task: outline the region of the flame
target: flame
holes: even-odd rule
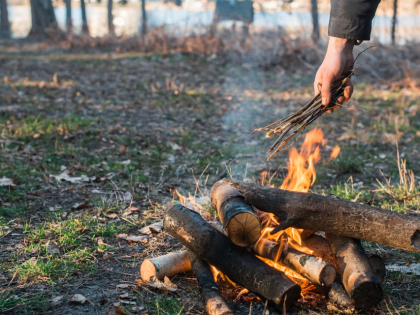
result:
[[[287,190],[301,192],[308,192],[311,185],[315,182],[316,178],[315,165],[321,158],[319,146],[323,139],[323,134],[321,130],[316,127],[307,134],[299,152],[294,148],[290,149],[289,155],[288,172],[280,188]]]
[[[341,150],[341,149],[337,144],[333,149],[330,155],[330,161],[334,159],[336,159],[339,154]]]
[[[263,261],[270,266],[271,266],[281,271],[287,276],[290,278],[296,278],[302,280],[307,280],[300,275],[296,273],[292,270],[273,261],[259,256],[255,256],[258,258]]]

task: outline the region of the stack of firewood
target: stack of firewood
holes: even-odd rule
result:
[[[385,276],[385,266],[379,255],[367,256],[359,240],[365,240],[420,253],[420,217],[383,210],[366,205],[308,193],[293,192],[249,183],[224,180],[216,183],[211,190],[211,201],[218,214],[221,223],[209,222],[198,213],[179,204],[168,209],[164,218],[164,229],[186,247],[185,251],[145,260],[141,267],[141,276],[145,282],[154,277],[161,279],[191,270],[195,272],[208,314],[234,314],[223,298],[214,279],[211,265],[234,282],[254,293],[280,311],[293,306],[301,296],[300,282],[296,277],[291,278],[274,266],[282,266],[282,270],[290,270],[323,290],[331,302],[339,308],[358,309],[367,309],[377,306],[384,297],[381,284]],[[271,234],[282,235],[279,239],[267,239],[267,233],[261,233],[269,225]]]

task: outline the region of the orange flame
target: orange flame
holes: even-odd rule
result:
[[[308,192],[311,185],[315,182],[316,176],[315,168],[314,166],[321,158],[319,146],[323,139],[323,134],[321,130],[316,128],[308,132],[299,152],[294,148],[292,148],[289,153],[289,161],[288,165],[289,169],[284,181],[280,188],[287,190],[301,192]]]
[[[341,150],[341,149],[337,144],[333,149],[330,155],[330,161],[334,159],[336,159],[339,154]]]

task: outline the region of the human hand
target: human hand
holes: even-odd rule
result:
[[[314,83],[314,87],[315,95],[321,92],[322,100],[322,105],[327,106],[331,101],[331,91],[333,83],[344,73],[352,69],[354,62],[353,49],[355,41],[334,37],[330,37],[326,54],[323,62],[317,72]],[[342,103],[347,101],[350,99],[353,92],[353,85],[350,78],[348,78],[344,90],[344,95],[338,98],[335,108],[339,108]],[[333,108],[326,112],[330,113],[333,112]]]

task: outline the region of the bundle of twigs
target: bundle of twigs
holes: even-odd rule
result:
[[[312,123],[326,112],[339,106],[337,100],[344,95],[344,89],[346,86],[347,81],[354,73],[358,67],[342,75],[333,85],[331,102],[327,106],[322,105],[322,100],[321,93],[319,93],[308,103],[298,111],[283,118],[265,127],[253,130],[254,132],[263,130],[267,131],[267,138],[277,133],[281,134],[275,142],[269,149],[268,152],[274,152],[268,157],[268,161],[279,152],[287,149],[295,143],[302,135],[306,127]],[[298,133],[300,133],[291,144],[285,147]]]

